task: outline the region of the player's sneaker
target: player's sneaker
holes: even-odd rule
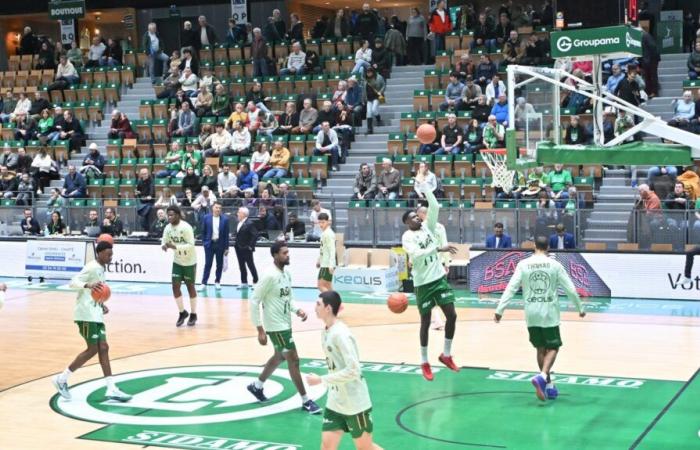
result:
[[[427,362],[421,364],[422,373],[424,377],[427,381],[433,381],[434,378],[430,364]]]
[[[242,290],[247,289],[249,288],[248,284],[242,284],[240,285],[239,285],[237,289]]]
[[[268,398],[264,395],[263,390],[263,388],[257,388],[254,383],[252,383],[247,386],[247,390],[256,397],[258,401],[263,402],[269,401],[268,400]]]
[[[179,313],[179,316],[175,326],[179,327],[182,326],[189,315],[189,313],[185,310],[183,310],[183,311]]]
[[[62,397],[66,400],[71,400],[71,395],[68,387],[67,382],[61,382],[58,375],[52,378],[52,382],[54,386],[60,395]]]
[[[441,317],[437,313],[433,318],[431,323],[432,325],[432,329],[436,330],[440,330],[444,329],[444,322]]]
[[[536,394],[539,400],[546,401],[547,398],[545,393],[546,385],[547,384],[545,378],[540,375],[535,375],[531,380],[532,385],[536,388]]]
[[[196,313],[192,313],[191,315],[190,313],[189,319],[187,323],[187,326],[191,326],[190,327],[195,325],[197,320],[197,315]]]
[[[198,290],[201,291],[207,290],[208,285],[206,283],[202,283],[198,285]]]
[[[221,290],[221,286],[220,283],[215,283],[215,289],[217,290]]]
[[[441,363],[442,363],[450,369],[455,372],[459,372],[460,368],[454,363],[452,356],[445,356],[444,354],[440,354],[439,358],[438,358]]]
[[[319,414],[323,411],[321,409],[313,400],[309,400],[305,402],[304,402],[302,406],[302,410],[306,411],[310,414],[312,415]]]
[[[107,399],[122,402],[127,402],[132,399],[132,396],[123,392],[116,387],[113,389],[108,389],[105,395]]]
[[[548,384],[545,389],[545,394],[547,398],[547,399],[552,400],[556,399],[558,396],[558,390],[555,385],[551,384]]]

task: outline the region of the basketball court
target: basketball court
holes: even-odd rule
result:
[[[345,292],[341,317],[354,329],[372,399],[376,441],[386,449],[440,449],[483,448],[540,449],[601,448],[680,449],[700,446],[698,362],[700,358],[700,302],[597,298],[587,302],[588,316],[581,320],[566,303],[562,327],[564,346],[555,366],[555,381],[562,395],[555,401],[539,403],[529,382],[535,362],[519,304],[508,310],[501,324],[493,323],[494,298],[477,298],[467,290],[457,290],[459,320],[454,349],[456,361],[464,367],[458,374],[447,371],[436,360],[442,346],[442,331],[431,331],[430,355],[436,371],[434,382],[423,381],[418,364],[418,315],[414,305],[401,315],[391,314],[384,304],[385,296]],[[207,297],[200,297],[199,320],[195,328],[175,328],[176,314],[167,284],[110,283],[113,293],[105,319],[115,380],[122,390],[135,396],[127,405],[105,401],[102,374],[96,359],[71,377],[72,402],[57,398],[49,377],[62,369],[84,345],[72,321],[74,295],[63,282],[28,285],[25,280],[9,279],[7,302],[0,314],[2,364],[0,378],[0,449],[99,449],[149,447],[192,449],[319,449],[322,418],[301,412],[299,398],[285,370],[278,371],[265,387],[271,402],[261,405],[244,389],[270,355],[271,347],[260,347],[248,318],[248,305],[243,292],[227,286],[219,293],[210,288]],[[295,320],[295,338],[305,372],[326,373],[320,341],[321,322],[312,316],[306,323]],[[313,316],[314,289],[295,289],[295,295],[303,308]],[[321,387],[308,393],[324,405],[325,391]],[[341,448],[353,448],[348,437]]]

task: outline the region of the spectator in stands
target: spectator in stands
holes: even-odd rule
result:
[[[285,147],[281,141],[275,141],[273,145],[273,151],[270,158],[270,164],[271,168],[267,171],[263,177],[263,180],[268,180],[271,178],[282,178],[286,176],[289,170],[289,166],[291,157],[291,152]]]
[[[106,47],[99,36],[95,36],[92,40],[92,44],[89,48],[87,57],[88,57],[87,61],[85,65],[86,68],[95,67],[99,67],[101,61],[106,49]]]
[[[633,105],[638,107],[641,103],[641,96],[640,92],[641,88],[636,80],[636,66],[630,63],[627,67],[627,76],[618,83],[617,90],[615,91],[615,95]]]
[[[192,72],[190,68],[185,68],[180,78],[179,79],[180,89],[182,89],[187,97],[196,97],[198,92],[198,86],[199,80],[197,76]]]
[[[445,50],[445,35],[453,30],[449,11],[446,10],[445,0],[438,0],[436,7],[431,13],[428,25],[430,32],[434,35],[435,45],[435,51],[438,52]]]
[[[20,147],[17,152],[17,164],[16,173],[18,174],[29,173],[30,171],[33,160],[29,155],[27,155],[24,147]]]
[[[262,33],[266,41],[274,44],[283,40],[281,35],[280,37],[275,26],[274,19],[273,17],[268,17],[265,25],[262,30]]]
[[[494,75],[491,80],[488,84],[485,89],[485,93],[487,100],[488,104],[491,105],[502,95],[507,95],[505,84],[501,81],[499,75]]]
[[[73,66],[76,69],[81,69],[83,65],[83,55],[81,50],[78,46],[77,42],[75,40],[71,42],[71,48],[66,52],[66,56],[68,60]],[[78,79],[74,82],[77,83]]]
[[[345,101],[346,109],[353,114],[353,120],[358,120],[363,109],[363,92],[357,81],[357,77],[351,76],[347,81],[347,87]]]
[[[688,129],[691,121],[696,115],[695,106],[695,102],[693,101],[692,94],[689,90],[683,92],[682,99],[674,101],[674,115],[672,119],[668,121],[668,125],[684,129]]]
[[[294,130],[299,128],[299,115],[296,111],[296,107],[294,102],[287,102],[285,106],[285,112],[280,116],[278,128],[272,133],[277,134],[291,134]]]
[[[2,102],[2,106],[0,109],[0,123],[6,123],[11,119],[17,104],[17,100],[15,99],[13,94],[11,90],[8,90],[5,95],[5,97]]]
[[[423,64],[426,33],[427,26],[425,19],[421,14],[418,8],[411,8],[411,16],[409,17],[406,31],[408,58],[408,63],[412,65],[418,65]]]
[[[158,209],[156,213],[156,218],[150,227],[149,231],[148,236],[152,238],[162,238],[163,232],[168,223],[167,217],[164,209]]]
[[[30,177],[28,173],[23,173],[20,178],[17,189],[16,204],[19,205],[31,206],[36,188],[35,187],[35,183]]]
[[[317,19],[311,31],[310,35],[312,39],[319,39],[323,38],[326,30],[328,26],[328,17],[324,15]]]
[[[70,151],[78,151],[80,148],[84,139],[84,131],[79,121],[74,119],[73,114],[69,109],[64,112],[64,119],[61,126],[59,137],[60,140],[70,140]]]
[[[136,134],[132,130],[130,121],[125,114],[116,109],[112,113],[110,128],[108,135],[108,139],[132,139],[136,138]]]
[[[235,121],[233,126],[234,130],[231,136],[231,154],[247,156],[250,152],[251,140],[251,134],[242,121]]]
[[[447,114],[448,124],[442,129],[441,145],[439,149],[434,153],[439,155],[448,153],[455,154],[461,153],[464,139],[463,129],[457,123],[456,115],[452,113]]]
[[[289,31],[286,35],[286,39],[291,42],[299,42],[303,44],[304,40],[304,35],[303,24],[296,13],[292,13],[290,16],[290,26]]]
[[[484,148],[483,139],[483,131],[477,119],[471,118],[467,127],[464,133],[464,148],[466,154],[471,154],[472,166],[475,167],[476,158],[480,151],[480,150]]]
[[[76,167],[72,164],[68,166],[68,173],[65,177],[61,195],[67,198],[85,198],[87,195],[87,186],[86,181],[83,175],[77,172]]]
[[[199,29],[196,31],[199,36],[199,41],[200,47],[197,47],[198,49],[207,46],[213,47],[217,42],[217,37],[213,26],[209,25],[205,16],[201,14],[198,18]]]
[[[363,40],[360,48],[356,51],[355,58],[355,65],[350,73],[362,75],[367,68],[371,66],[372,58],[372,50],[369,46],[369,40]]]
[[[194,57],[192,48],[187,47],[183,49],[182,55],[183,55],[178,67],[180,71],[185,74],[188,68],[196,78],[199,74],[199,65],[198,61]]]
[[[318,53],[315,51],[310,49],[306,51],[306,56],[303,68],[305,74],[319,74],[322,72],[322,68],[320,66],[320,59]]]
[[[619,64],[613,64],[612,69],[612,74],[609,76],[605,86],[606,91],[612,93],[616,92],[619,83],[625,76],[621,69]]]
[[[384,77],[389,77],[392,65],[392,53],[385,48],[383,39],[377,37],[374,42],[374,48],[371,55],[371,65],[376,71]]]
[[[228,164],[224,164],[221,171],[217,177],[218,195],[220,199],[227,198],[237,197],[238,191],[236,184],[236,176],[230,172],[230,167]]]
[[[24,234],[39,235],[41,231],[40,226],[37,220],[33,216],[32,209],[28,208],[24,210],[24,217],[20,224]]]
[[[38,39],[29,26],[25,26],[23,32],[22,36],[19,43],[19,55],[31,55],[36,54],[39,48],[39,41]]]
[[[391,159],[385,157],[382,161],[382,167],[383,169],[381,173],[378,177],[376,198],[384,200],[392,200],[397,198],[400,193],[400,186],[401,176],[400,172],[393,167]]]
[[[504,49],[505,43],[510,40],[512,36],[512,31],[516,33],[516,40],[517,38],[517,32],[514,28],[507,13],[499,13],[499,22],[496,26],[494,31],[495,41],[496,39],[495,46],[496,49]],[[520,47],[519,42],[517,47]]]
[[[216,84],[215,88],[215,92],[212,105],[211,106],[211,112],[213,116],[220,117],[224,117],[229,116],[230,112],[230,107],[229,98],[223,85],[221,84]]]
[[[185,189],[184,190],[184,194],[181,199],[180,203],[182,207],[190,208],[192,204],[194,201],[195,197],[191,189],[187,188]]]
[[[263,177],[266,171],[270,169],[270,157],[271,157],[267,143],[263,143],[257,146],[251,157],[250,163],[252,171],[256,172],[259,178]]]
[[[31,100],[26,97],[26,93],[23,91],[19,91],[19,98],[16,104],[15,108],[13,112],[12,119],[15,120],[18,115],[23,113],[26,114],[28,113],[31,107]]]
[[[105,233],[110,235],[114,237],[118,237],[124,235],[124,228],[123,224],[121,220],[116,214],[114,208],[109,207],[104,210],[104,218],[102,222],[100,233]]]
[[[182,190],[190,189],[195,195],[200,193],[202,188],[200,181],[199,175],[195,172],[195,168],[193,166],[189,166],[183,171],[184,175],[182,178]]]
[[[555,201],[558,208],[562,209],[565,205],[569,197],[568,192],[568,188],[573,185],[573,180],[570,172],[563,169],[563,164],[554,164],[554,170],[548,173],[546,183],[550,188],[552,197]]]
[[[534,33],[529,36],[525,49],[525,53],[521,60],[521,64],[526,65],[540,65],[550,61],[546,55],[546,51],[542,42],[538,38]]]
[[[325,37],[329,39],[335,39],[339,40],[348,36],[349,32],[350,25],[346,16],[343,8],[341,8],[336,11],[336,15],[330,21],[326,30]]]
[[[305,74],[304,67],[306,60],[306,54],[302,51],[300,42],[294,42],[292,45],[292,51],[289,55],[287,59],[287,63],[285,68],[280,71],[280,75],[284,76],[289,75],[301,75]]]
[[[689,56],[687,62],[688,73],[688,77],[692,80],[697,79],[700,74],[700,41],[696,41],[693,52]]]
[[[170,99],[175,98],[177,93],[181,87],[180,81],[181,75],[179,69],[176,67],[171,67],[168,73],[167,77],[164,78],[163,83],[163,90],[155,96],[160,99]]]
[[[433,126],[436,130],[436,134],[434,139],[432,143],[426,144],[420,144],[419,153],[422,155],[434,154],[437,150],[441,148],[442,135],[437,125],[437,120],[433,118],[428,119],[426,123]]]
[[[58,172],[54,162],[48,153],[46,147],[41,147],[40,151],[35,156],[32,162],[31,167],[37,187],[37,194],[40,195],[49,186],[51,179],[59,179]]]
[[[501,64],[505,66],[512,64],[519,64],[524,54],[525,48],[519,38],[517,30],[510,30],[508,39],[504,42],[503,49],[504,59]]]
[[[508,249],[512,248],[512,240],[509,235],[504,233],[504,226],[502,222],[498,222],[494,224],[494,234],[490,235],[486,238],[485,247],[493,249]]]
[[[265,102],[270,100],[271,98],[264,95],[262,90],[262,86],[260,82],[257,81],[253,83],[250,91],[246,95],[246,102],[254,102],[257,107],[266,112],[271,112],[266,105]]]
[[[293,128],[292,132],[296,134],[306,134],[311,133],[318,117],[318,111],[312,107],[312,102],[310,98],[306,98],[303,102],[303,107],[299,115],[299,123],[298,128]]]
[[[38,119],[37,126],[37,137],[44,145],[48,142],[52,140],[53,136],[56,132],[54,126],[54,118],[50,113],[49,109],[43,109]]]
[[[307,235],[307,241],[316,241],[320,240],[322,230],[320,229],[318,216],[323,213],[328,214],[328,220],[332,222],[332,217],[330,211],[327,209],[322,207],[321,202],[317,199],[311,200],[311,210],[309,218],[310,224],[312,228]]]
[[[394,25],[390,25],[389,29],[388,29],[384,39],[384,46],[389,54],[391,55],[390,63],[390,67],[394,65],[405,65],[406,49],[406,41],[401,31]]]
[[[357,17],[355,24],[355,35],[361,37],[363,40],[370,41],[374,38],[378,30],[378,26],[376,17],[370,9],[369,4],[365,3],[362,7],[362,12]]]
[[[409,193],[409,197],[411,200],[413,205],[415,205],[415,200],[425,200],[424,190],[428,188],[438,197],[439,197],[438,193],[439,183],[434,173],[430,171],[430,167],[428,163],[421,161],[418,166],[414,180],[414,190]]]
[[[142,47],[148,56],[149,65],[148,70],[152,84],[156,84],[157,80],[155,67],[159,60],[162,64],[162,69],[161,74],[163,75],[167,73],[168,63],[168,56],[163,51],[164,46],[160,35],[158,34],[156,24],[152,22],[148,24],[148,30],[144,35],[142,41]]]
[[[16,194],[17,189],[18,185],[18,179],[13,172],[11,172],[5,165],[0,165],[0,198],[4,199],[8,199],[13,198]]]
[[[278,36],[282,37],[286,36],[287,32],[286,24],[283,18],[279,9],[274,9],[272,13],[273,22],[276,29]]]
[[[237,178],[236,183],[239,192],[239,196],[251,196],[257,191],[258,183],[259,179],[256,173],[250,170],[250,165],[244,162],[240,164]]]
[[[624,110],[620,109],[616,120],[615,122],[614,131],[615,138],[621,135],[628,130],[634,127],[634,121],[632,117],[627,115]],[[624,140],[627,142],[634,140],[634,136],[630,136]]]
[[[323,122],[328,122],[331,127],[334,127],[336,124],[336,115],[332,108],[332,102],[326,99],[323,103],[321,108],[318,112],[317,118],[313,128],[312,132],[316,134],[321,130]]]
[[[20,112],[16,117],[15,132],[15,140],[19,141],[23,141],[25,146],[29,143],[27,142],[35,139],[37,131],[37,123],[28,113],[24,112]]]
[[[180,173],[182,165],[181,161],[185,153],[180,148],[180,142],[176,140],[170,144],[170,149],[166,154],[164,159],[166,164],[165,168],[156,174],[156,178],[177,177],[181,177],[184,176]]]
[[[100,66],[105,66],[114,67],[122,65],[123,55],[123,51],[120,45],[117,41],[110,37],[107,41],[107,45],[104,53],[100,61]]]
[[[642,184],[637,187],[641,198],[637,202],[636,209],[644,209],[646,213],[644,217],[649,221],[649,225],[654,229],[659,227],[663,222],[663,214],[661,208],[661,203],[656,193],[650,189],[647,184]]]
[[[262,122],[263,118],[266,113],[258,108],[252,101],[247,103],[245,110],[248,117],[248,121],[247,128],[252,134],[256,133],[260,126]]]
[[[480,13],[478,17],[478,23],[475,25],[473,39],[471,45],[472,50],[478,47],[485,47],[488,53],[493,53],[497,48],[497,43],[493,27],[487,21],[487,17],[485,13]]]
[[[215,194],[211,192],[208,186],[202,186],[200,194],[199,194],[191,205],[197,214],[198,220],[200,223],[203,216],[210,213],[214,204],[217,200]]]
[[[192,48],[197,49],[201,48],[200,40],[196,31],[192,27],[191,21],[185,21],[183,24],[183,28],[180,32],[180,42],[182,46],[182,50],[189,47]]]
[[[158,198],[154,205],[157,208],[166,208],[169,206],[180,206],[180,202],[178,201],[177,196],[172,193],[169,187],[165,187],[161,192],[161,194]]]
[[[314,152],[314,156],[330,155],[331,171],[339,171],[339,161],[340,149],[338,136],[335,130],[332,129],[330,124],[328,121],[324,121],[321,125],[321,130],[317,133]]]
[[[480,63],[476,66],[475,71],[474,77],[476,81],[482,88],[482,89],[486,89],[487,84],[494,79],[497,74],[497,69],[494,63],[490,59],[489,55],[482,54],[480,57]],[[494,87],[494,90],[497,86],[501,90],[501,86],[497,83]],[[494,94],[491,98],[495,97],[495,89]]]
[[[69,88],[72,85],[79,84],[79,75],[75,66],[66,56],[61,56],[59,60],[54,77],[54,81],[48,88],[49,91],[56,90],[61,90]]]
[[[232,142],[232,135],[224,128],[224,124],[218,121],[215,125],[216,133],[212,136],[211,143],[211,147],[204,151],[204,155],[207,157],[220,157],[225,154],[230,150]]]
[[[376,72],[374,68],[371,67],[366,70],[365,77],[365,84],[366,88],[365,92],[366,104],[367,130],[368,134],[373,134],[373,120],[376,119],[378,126],[382,126],[380,111],[380,104],[385,103],[385,96],[384,96],[386,85],[384,79],[380,74]]]
[[[686,192],[684,184],[679,181],[674,184],[674,190],[670,193],[669,193],[664,202],[664,205],[668,215],[667,222],[670,227],[684,228],[687,227],[687,223],[684,212],[690,207],[690,200]]]
[[[184,102],[183,101],[182,108],[177,115],[177,128],[172,132],[173,136],[182,137],[195,136],[195,129],[196,117],[194,113],[190,108],[190,103]]]
[[[260,118],[260,124],[256,134],[262,136],[266,136],[270,138],[275,134],[280,134],[279,130],[279,124],[275,115],[271,111],[263,114]]]
[[[570,145],[581,145],[585,144],[588,140],[587,134],[584,126],[580,123],[578,115],[571,115],[570,122],[569,126],[565,128],[565,135],[564,140],[565,144]]]
[[[353,193],[352,200],[370,200],[374,198],[377,190],[377,180],[371,166],[366,163],[362,163],[358,173],[355,177],[353,188]]]
[[[498,96],[498,100],[493,106],[490,114],[495,116],[498,123],[504,125],[504,127],[508,127],[509,113],[509,109],[507,101],[507,97],[505,92],[500,92]]]
[[[207,149],[211,147],[211,141],[213,134],[213,126],[208,123],[204,124],[200,127],[200,133],[198,137],[199,146],[203,149]]]
[[[460,57],[459,62],[455,66],[453,72],[455,72],[460,82],[465,83],[467,82],[467,78],[473,79],[475,67],[470,58],[468,53],[463,53]]]
[[[449,82],[445,88],[445,101],[440,104],[440,111],[446,111],[448,110],[453,111],[462,109],[461,97],[465,87],[458,79],[459,73],[455,72],[451,72],[449,76]]]
[[[150,228],[150,217],[155,201],[155,186],[149,170],[143,167],[139,172],[139,177],[135,191],[135,196],[139,201],[139,205],[136,212],[141,219],[141,226],[143,231],[148,231]]]
[[[201,118],[210,114],[213,101],[213,96],[210,92],[207,86],[202,86],[200,89],[195,101],[195,113],[197,117]]]
[[[290,211],[288,222],[284,230],[285,235],[288,236],[292,233],[293,238],[302,238],[306,233],[305,226],[304,222],[299,220],[296,213]]]
[[[674,166],[653,166],[647,170],[647,183],[652,186],[655,184],[655,178],[659,176],[663,176],[668,175],[674,183],[676,178],[677,178],[678,172],[677,168]]]
[[[253,30],[254,39],[251,48],[251,56],[253,60],[253,69],[255,77],[265,77],[269,75],[267,56],[268,54],[268,45],[262,34],[261,29],[256,27]]]
[[[48,41],[41,42],[35,65],[37,70],[55,70],[54,53],[53,48],[51,48]]]
[[[518,97],[516,100],[516,105],[514,113],[516,129],[523,129],[528,121],[532,124],[532,122],[536,119],[534,116],[536,112],[532,104],[527,103],[524,97]]]
[[[13,152],[12,151],[10,145],[6,142],[3,148],[3,153],[0,157],[0,167],[6,167],[10,172],[17,173],[18,163],[18,154]]]
[[[47,210],[47,215],[49,218],[54,211],[61,213],[65,202],[64,198],[61,195],[58,189],[52,188],[50,192],[50,197],[46,204]]]
[[[194,145],[188,144],[183,155],[181,159],[181,170],[184,171],[191,167],[194,169],[194,173],[198,176],[202,173],[203,157],[201,151],[195,150]]]
[[[556,224],[555,230],[556,232],[550,236],[550,241],[549,245],[550,249],[555,249],[559,250],[568,249],[576,249],[576,243],[573,234],[566,232],[566,229],[563,223]]]
[[[43,110],[48,110],[52,108],[52,106],[48,100],[42,96],[42,92],[36,90],[34,99],[31,103],[29,114],[33,119],[38,120]]]
[[[50,219],[46,226],[47,234],[50,235],[64,235],[66,231],[66,227],[62,220],[61,213],[57,211],[53,211],[55,212],[51,213]]]
[[[494,115],[489,115],[487,123],[483,130],[483,143],[485,147],[489,149],[496,148],[501,148],[505,146],[505,128],[502,124],[498,123]]]

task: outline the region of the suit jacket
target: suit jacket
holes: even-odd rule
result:
[[[564,241],[564,249],[576,249],[575,237],[571,233],[565,232],[563,237]],[[558,235],[555,233],[550,236],[550,240],[549,245],[550,249],[557,249],[558,239]]]
[[[512,241],[510,235],[504,234],[500,239],[498,247],[496,247],[496,235],[489,235],[486,240],[486,248],[498,248],[505,249],[512,248]]]
[[[34,235],[39,235],[41,231],[40,225],[36,219],[32,217],[28,226],[26,218],[23,218],[21,222],[21,228],[24,233],[28,233]]]
[[[238,222],[236,225],[236,240],[234,246],[239,249],[247,249],[253,251],[255,250],[255,244],[257,240],[258,234],[258,230],[254,223],[254,220],[248,217],[243,224],[240,230],[238,230]]]
[[[228,250],[230,244],[229,240],[230,228],[230,223],[229,218],[223,214],[220,216],[219,227],[219,244],[222,245],[224,250]],[[204,248],[210,248],[212,244],[213,228],[213,214],[206,214],[203,219],[203,233],[202,240]]]

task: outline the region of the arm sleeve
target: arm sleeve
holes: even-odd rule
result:
[[[90,276],[91,274],[87,266],[86,266],[76,275],[72,278],[69,287],[75,290],[80,290],[85,288],[84,285],[89,282]]]
[[[502,315],[506,307],[520,287],[522,278],[522,269],[520,264],[518,264],[515,271],[506,288],[502,295],[498,305],[496,309],[496,314]]]
[[[259,281],[259,283],[257,284],[252,297],[249,303],[250,313],[250,317],[251,321],[255,327],[262,326],[262,323],[260,313],[260,305],[262,300],[265,296],[267,292],[269,283],[269,277],[263,276]]]
[[[558,272],[559,284],[563,289],[570,301],[571,301],[575,304],[578,311],[583,313],[583,306],[574,284],[564,268],[560,263],[558,267]]]
[[[345,357],[346,365],[343,369],[323,376],[321,378],[326,384],[335,385],[341,384],[360,379],[361,375],[361,372],[359,359],[354,347],[352,344],[349,336],[344,335],[336,337],[335,342],[339,352]]]
[[[439,208],[439,204],[433,192],[434,191],[429,190],[424,193],[428,203],[427,225],[431,232],[435,233],[436,229],[436,225],[438,220]]]

